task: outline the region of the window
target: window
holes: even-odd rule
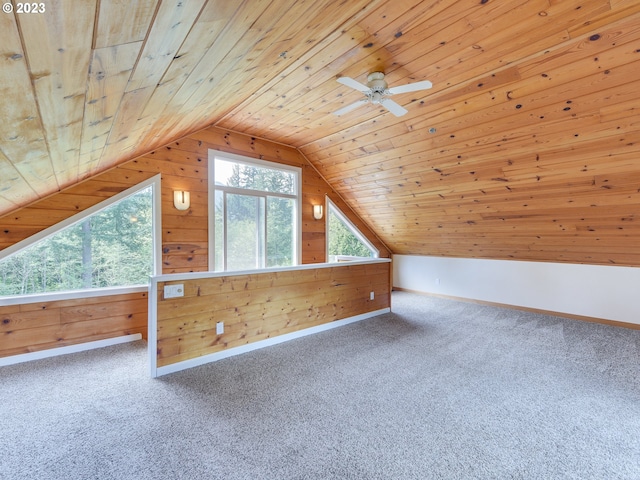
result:
[[[330,262],[334,262],[350,260],[362,258],[378,258],[379,252],[349,220],[331,200],[327,199],[328,208],[327,223],[327,255]]]
[[[209,165],[211,201],[215,207],[209,210],[213,216],[211,223],[213,231],[210,236],[213,240],[210,255],[210,270],[221,271],[248,270],[299,264],[299,197],[300,169],[246,158],[228,154],[218,154],[211,151]]]
[[[154,266],[153,185],[149,180],[141,187],[135,187],[60,224],[48,229],[36,238],[25,241],[26,246],[14,248],[12,252],[2,252],[4,258],[0,259],[0,296],[19,295],[139,285],[147,285],[149,276],[154,273]]]

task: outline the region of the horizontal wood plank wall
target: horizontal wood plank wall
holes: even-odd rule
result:
[[[318,173],[297,149],[218,128],[212,127],[172,143],[105,172],[94,176],[81,183],[0,218],[0,250],[20,241],[159,173],[162,177],[162,239],[163,259],[162,274],[206,271],[208,267],[208,249],[207,162],[209,149],[238,154],[302,168],[302,263],[321,263],[325,261],[325,222],[313,219],[312,205],[324,202],[325,195],[329,196],[380,251],[380,257],[389,257],[390,253],[363,221],[359,218]],[[189,190],[191,194],[191,208],[185,211],[177,211],[173,205],[173,190]]]
[[[302,263],[325,263],[325,222],[313,219],[312,204],[324,203],[324,196],[329,195],[380,251],[382,257],[390,257],[389,252],[366,225],[349,208],[318,173],[296,149],[282,145],[212,127],[177,141],[88,179],[81,183],[0,218],[0,251],[71,216],[135,185],[157,174],[161,174],[162,195],[162,274],[206,271],[208,267],[208,219],[207,164],[209,149],[249,156],[302,168]],[[33,345],[45,348],[96,340],[93,325],[88,323],[85,337],[75,332],[83,324],[72,321],[74,329],[73,337],[61,336],[43,341],[35,327],[40,321],[43,328],[56,332],[56,328],[50,329],[46,314],[32,316],[29,329],[19,335],[2,335],[5,343],[1,350],[22,353]],[[189,190],[191,194],[191,208],[185,211],[177,211],[173,205],[173,190]],[[132,323],[122,329],[138,328],[138,323]],[[82,304],[92,305],[90,300],[78,300]],[[33,333],[33,343],[25,336]],[[9,311],[4,307],[0,307],[3,314]],[[114,331],[112,336],[120,335],[119,331]],[[47,314],[52,307],[45,307]]]
[[[275,272],[256,273],[188,280],[157,282],[157,323],[158,341],[157,366],[161,367],[315,326],[390,307],[390,263],[386,262]],[[164,285],[184,283],[185,297],[163,299]],[[224,322],[224,334],[216,334],[216,322]],[[369,300],[370,291],[375,291],[375,300]]]
[[[146,339],[147,329],[148,296],[147,292],[125,294],[86,298],[0,306],[0,357],[29,353],[54,348],[139,333]]]

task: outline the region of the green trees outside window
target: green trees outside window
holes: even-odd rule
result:
[[[337,261],[342,257],[373,258],[378,256],[378,252],[373,246],[344,215],[333,203],[329,202],[327,225],[327,236],[329,261],[333,262]]]
[[[268,165],[256,164],[215,157],[213,161],[213,167],[215,183],[214,192],[214,249],[215,271],[232,271],[296,265],[297,261],[297,228],[298,175],[291,170]]]
[[[21,250],[0,260],[0,296],[19,295],[121,286],[142,285],[147,284],[149,276],[153,273],[153,192],[150,186]]]

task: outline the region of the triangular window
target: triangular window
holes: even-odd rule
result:
[[[1,253],[0,258],[0,296],[9,296],[139,285],[146,285],[150,275],[154,274],[154,233],[153,182],[148,181],[110,199],[42,232]]]
[[[371,243],[344,214],[331,200],[327,199],[328,212],[327,219],[327,236],[328,262],[334,262],[345,261],[369,258],[378,258],[379,252]]]

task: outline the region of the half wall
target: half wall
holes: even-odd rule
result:
[[[149,342],[151,373],[154,377],[314,332],[320,327],[328,328],[375,315],[390,311],[390,259],[380,259],[360,262],[309,265],[234,273],[194,273],[159,276],[152,278],[149,299]],[[167,287],[176,286],[183,295],[168,299]]]

